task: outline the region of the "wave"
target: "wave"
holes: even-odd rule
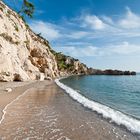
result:
[[[97,112],[103,116],[104,118],[108,118],[112,120],[111,121],[116,123],[116,124],[125,126],[127,129],[133,133],[137,133],[140,134],[140,121],[136,119],[126,115],[118,111],[106,106],[94,101],[90,100],[83,96],[79,93],[73,89],[60,82],[60,79],[56,79],[55,81],[57,85],[66,91],[69,95],[70,96],[75,100],[82,104],[84,106]]]

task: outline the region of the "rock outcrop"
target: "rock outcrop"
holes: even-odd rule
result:
[[[113,70],[110,69],[106,70],[101,70],[90,68],[88,70],[88,74],[93,75],[136,75],[136,72],[132,71],[127,71]]]
[[[56,59],[58,66],[58,70],[60,71],[60,75],[62,76],[69,75],[77,74],[78,75],[84,74],[88,74],[88,69],[86,65],[82,63],[77,59],[75,59],[69,56],[67,56],[61,53],[58,53],[52,50],[51,52],[53,53]]]
[[[65,62],[62,61],[57,59],[57,53],[51,49],[51,48],[48,41],[33,32],[20,16],[1,1],[0,2],[0,81],[19,81],[34,80],[38,80],[49,79],[57,77],[61,75],[73,74],[77,74],[86,73],[87,67],[79,62],[79,61],[72,58],[68,57],[65,56]]]

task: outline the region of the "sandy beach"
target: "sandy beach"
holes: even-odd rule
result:
[[[37,140],[35,139],[42,140],[135,140],[140,139],[139,137],[129,132],[124,128],[116,125],[112,123],[108,120],[104,119],[96,113],[88,109],[83,107],[83,106],[72,99],[61,89],[52,81],[33,81],[31,82],[24,82],[0,83],[0,119],[1,117],[0,126],[0,140],[13,140],[11,139],[20,140],[22,139],[27,140]],[[12,88],[12,92],[6,93],[5,88]]]

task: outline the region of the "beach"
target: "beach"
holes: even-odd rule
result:
[[[54,81],[34,81],[30,82],[18,82],[4,83],[0,83],[0,115],[1,120],[0,123],[0,140],[9,140],[14,139],[19,140],[23,139],[28,140],[28,139],[32,140],[36,139],[41,140],[135,140],[139,139],[139,137],[131,133],[123,127],[118,126],[110,121],[105,119],[100,115],[84,107],[69,97],[67,93],[66,93],[56,85]],[[7,93],[4,89],[8,87],[12,88],[12,92]]]

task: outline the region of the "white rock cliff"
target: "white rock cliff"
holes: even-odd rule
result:
[[[61,73],[63,76],[66,72],[61,72],[61,70],[57,68],[59,67],[58,66],[55,55],[52,52],[48,41],[37,35],[33,32],[31,30],[17,13],[12,10],[1,1],[0,2],[0,81],[16,81],[37,80],[41,80],[51,78],[49,77],[54,78],[60,76]],[[76,68],[76,70],[80,69],[78,68],[81,63],[77,60],[74,64]],[[85,71],[87,70],[85,65],[84,67]]]

